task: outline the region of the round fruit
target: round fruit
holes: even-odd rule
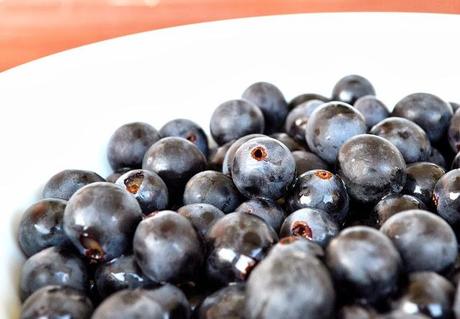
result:
[[[177,137],[168,137],[160,140],[149,148],[145,155],[142,168],[146,170],[150,170],[158,174],[168,186],[168,190],[172,192],[182,190],[186,183],[192,176],[205,169],[207,164],[205,156],[201,152],[194,144],[185,139]]]
[[[398,102],[393,109],[392,116],[407,118],[417,124],[426,132],[428,137],[432,143],[438,142],[445,134],[449,126],[451,118],[453,114],[452,107],[446,102],[434,95],[426,93],[416,93],[407,96]]]
[[[181,318],[188,319],[191,317],[190,306],[184,294],[176,287],[170,285],[166,285],[154,290],[137,289],[133,290],[122,290],[112,295],[101,303],[94,313],[91,319],[122,319],[133,318],[140,319],[163,318]]]
[[[290,111],[286,119],[285,124],[285,131],[292,137],[299,141],[306,143],[305,134],[306,136],[306,128],[309,118],[313,112],[315,110],[325,102],[318,100],[310,100],[299,105]]]
[[[386,196],[381,200],[377,204],[374,208],[374,212],[376,219],[377,225],[380,226],[387,220],[392,216],[400,212],[413,209],[426,209],[426,206],[420,200],[413,196],[408,195],[396,194],[391,194]]]
[[[349,105],[341,102],[329,102],[319,107],[311,114],[306,127],[306,140],[311,151],[330,164],[332,164],[336,162],[339,149],[347,140],[353,136],[366,133],[367,129],[364,118],[361,113]]]
[[[123,187],[128,192],[134,195],[140,206],[143,213],[147,215],[153,212],[165,209],[168,204],[168,190],[166,185],[160,177],[155,172],[139,169],[130,171],[122,175],[115,183]]]
[[[90,319],[93,310],[93,306],[90,300],[85,296],[83,292],[68,287],[60,286],[47,286],[38,290],[28,298],[22,306],[21,319],[54,318],[67,318]]]
[[[366,124],[369,129],[386,118],[389,117],[390,113],[388,109],[383,102],[378,99],[372,95],[368,95],[360,98],[352,105],[364,116]]]
[[[160,139],[160,136],[156,129],[147,123],[137,122],[126,124],[120,127],[114,132],[109,141],[107,151],[107,155],[110,165],[114,171],[127,167],[132,169],[141,168],[144,155],[151,145],[152,145]]]
[[[456,237],[452,229],[445,221],[435,214],[421,210],[408,210],[397,214],[389,218],[381,227],[381,231],[391,239],[398,250],[401,257],[408,272],[422,271],[445,272],[449,270],[455,263],[458,254]]]
[[[142,212],[140,207],[134,196],[125,191],[119,186],[112,183],[104,182],[90,184],[77,191],[68,202],[64,214],[63,224],[65,232],[68,237],[81,254],[93,261],[100,262],[110,260],[128,252],[131,248],[132,238],[137,225],[142,220]]]
[[[233,181],[240,192],[248,198],[257,197],[272,199],[277,199],[283,196],[289,189],[295,177],[295,162],[290,151],[280,142],[274,139],[266,137],[261,137],[249,140],[239,147],[235,155],[232,165],[232,175]]]
[[[242,197],[238,190],[235,186],[231,178],[221,172],[211,171],[203,171],[192,177],[186,184],[183,197],[184,204],[204,203],[213,205],[225,213],[229,213],[234,211],[242,201]]]
[[[249,86],[242,95],[243,99],[250,101],[259,107],[263,114],[265,121],[265,132],[269,134],[280,131],[288,112],[288,108],[286,100],[280,90],[272,84],[264,82],[258,82]]]
[[[281,318],[298,319],[308,318],[313,319],[327,319],[333,317],[335,302],[335,293],[330,275],[324,264],[308,251],[284,249],[271,252],[254,270],[248,280],[246,290],[246,319],[277,319]]]
[[[160,129],[159,133],[162,138],[171,136],[180,137],[184,138],[196,145],[203,154],[207,156],[209,151],[208,142],[208,138],[206,134],[200,126],[194,122],[187,119],[176,119],[168,122]]]
[[[349,208],[349,199],[347,191],[343,182],[340,177],[326,170],[311,170],[299,176],[292,190],[289,194],[286,199],[287,204],[291,212],[303,208],[314,208],[322,210],[328,214],[337,224],[342,224],[347,216]]]
[[[431,150],[431,145],[429,140],[423,129],[413,122],[403,118],[390,117],[380,122],[371,128],[370,133],[382,137],[386,139],[396,146],[403,156],[406,162],[409,163],[425,161],[429,158]]]
[[[344,182],[350,195],[359,202],[370,203],[374,203],[378,201],[387,194],[401,192],[406,180],[406,165],[402,155],[397,148],[388,141],[380,137],[365,134],[356,136],[348,140],[340,149],[338,157],[339,168],[338,173]]]
[[[161,211],[143,220],[137,228],[133,242],[133,248],[135,260],[145,275],[152,280],[156,282],[180,282],[195,278],[203,261],[203,252],[199,238],[194,228],[188,219],[172,211]]]
[[[272,228],[261,219],[251,214],[236,212],[227,215],[217,221],[208,233],[211,241],[210,253],[207,262],[207,269],[208,277],[217,284],[225,284],[233,282],[244,281],[257,263],[265,257],[271,247],[278,239],[278,237]]]
[[[105,180],[100,176],[94,172],[90,171],[82,170],[64,170],[51,177],[50,179],[45,185],[42,194],[42,198],[56,198],[60,199],[67,200],[78,190],[83,187],[89,184],[97,182],[104,182]]]
[[[365,78],[361,76],[357,75],[348,75],[339,80],[333,89],[332,96],[333,100],[341,101],[353,105],[360,97],[371,95],[375,95],[375,91],[371,83]]]
[[[356,298],[358,300],[373,303],[379,302],[389,296],[396,291],[399,283],[399,277],[401,273],[401,259],[396,249],[390,239],[377,230],[363,226],[353,226],[345,229],[335,238],[331,241],[326,250],[326,262],[336,283],[336,287],[341,294],[343,298],[348,299]]]
[[[279,230],[286,216],[285,211],[275,202],[271,200],[267,199],[258,198],[254,198],[242,203],[235,211],[254,215],[259,217],[262,219],[276,231],[280,231]]]
[[[436,184],[439,179],[445,174],[445,170],[441,167],[433,163],[427,162],[419,162],[407,166],[406,170],[407,176],[406,183],[403,192],[418,198],[428,207],[432,206],[433,191]]]
[[[210,319],[233,318],[235,319],[244,317],[244,309],[246,297],[244,284],[237,284],[225,287],[206,297],[198,309],[198,319]]]
[[[339,227],[335,221],[325,212],[318,209],[304,208],[294,212],[287,217],[281,227],[280,233],[280,237],[294,236],[303,237],[316,243],[325,248],[330,241],[330,240],[336,236],[339,232]]]
[[[83,292],[86,291],[88,278],[86,267],[82,260],[68,249],[55,247],[49,247],[30,257],[22,266],[20,282],[20,295],[22,300],[24,300],[37,290],[45,286],[54,285],[64,286],[73,288]]]
[[[44,199],[29,207],[22,216],[19,227],[18,234],[18,241],[21,248],[25,255],[29,257],[38,252],[48,247],[55,246],[66,246],[71,243],[65,234],[63,228],[63,218],[64,212],[67,202],[60,199]]]
[[[254,104],[249,101],[243,100],[232,100],[224,103],[217,107],[211,117],[210,126],[211,135],[218,144],[221,145],[249,134],[256,133],[263,133],[265,125],[264,117],[260,109]]]
[[[448,222],[454,229],[458,229],[460,226],[460,169],[455,169],[450,171],[441,177],[439,179],[434,187],[432,199],[438,214]]]
[[[121,256],[99,266],[95,273],[95,279],[98,293],[103,299],[118,291],[125,289],[131,289],[149,287],[155,286],[155,283],[145,276],[135,261],[133,255],[129,255],[125,256]]]
[[[406,286],[402,295],[395,303],[395,308],[401,311],[401,313],[414,314],[424,314],[432,318],[436,318],[445,319],[452,318],[452,307],[455,290],[452,284],[443,277],[433,272],[418,272],[410,274],[407,286]]]

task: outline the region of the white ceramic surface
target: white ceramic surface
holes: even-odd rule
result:
[[[16,68],[0,74],[0,165],[2,169],[0,187],[0,318],[18,318],[17,282],[22,260],[16,244],[16,229],[21,213],[38,198],[43,184],[51,175],[65,168],[78,168],[94,170],[105,176],[109,171],[105,158],[105,145],[112,132],[123,123],[137,120],[149,122],[159,129],[166,120],[178,117],[190,118],[207,128],[211,111],[224,100],[238,97],[250,83],[261,80],[275,83],[289,99],[300,93],[315,92],[330,95],[331,88],[341,76],[352,73],[364,75],[372,81],[380,98],[391,106],[401,97],[417,91],[432,92],[448,100],[460,101],[460,16],[420,14],[377,14],[350,13],[346,14],[309,14],[243,19],[193,25],[144,33],[103,42],[60,53]]]

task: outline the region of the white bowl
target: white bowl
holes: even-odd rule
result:
[[[0,124],[2,181],[0,185],[1,240],[0,245],[0,318],[18,318],[19,301],[16,296],[22,258],[16,243],[16,230],[21,213],[40,196],[41,188],[50,176],[64,168],[92,169],[105,177],[110,171],[105,158],[105,145],[112,132],[122,123],[139,120],[148,122],[158,128],[169,119],[180,117],[190,118],[207,129],[211,111],[223,101],[238,97],[250,83],[261,80],[272,82],[281,88],[288,99],[306,91],[329,95],[334,84],[340,77],[352,73],[364,75],[373,83],[380,98],[390,106],[407,94],[419,91],[431,92],[447,100],[460,101],[460,16],[451,15],[375,13],[349,13],[345,14],[310,14],[241,19],[186,26],[132,35],[71,50],[24,65],[0,74]]]

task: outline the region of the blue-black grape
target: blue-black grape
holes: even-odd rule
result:
[[[261,197],[275,200],[283,196],[289,189],[295,177],[295,161],[287,147],[280,142],[274,139],[266,137],[262,137],[249,140],[239,147],[233,160],[232,167],[232,175],[233,181],[240,192],[245,196],[249,198],[256,197]]]
[[[133,242],[133,248],[135,260],[145,275],[152,280],[156,282],[180,282],[190,280],[196,277],[204,259],[202,246],[197,233],[188,219],[172,211],[161,211],[145,219],[138,225]]]
[[[116,184],[104,182],[90,184],[77,191],[68,202],[64,214],[63,224],[65,233],[81,254],[94,262],[99,262],[108,261],[130,251],[132,244],[132,238],[137,225],[142,220],[142,211],[135,197]]]
[[[175,119],[168,122],[160,129],[159,133],[162,138],[171,136],[180,137],[184,138],[196,145],[205,156],[207,156],[209,151],[208,138],[206,134],[200,126],[194,122],[190,120],[186,119]]]
[[[65,246],[70,245],[70,241],[65,234],[63,228],[63,218],[64,212],[67,202],[60,199],[44,199],[34,204],[27,209],[22,216],[19,227],[18,234],[18,241],[21,248],[25,255],[29,257],[38,252],[48,247],[55,246]]]
[[[310,116],[306,128],[306,140],[311,151],[328,163],[333,164],[336,162],[338,153],[341,146],[350,138],[356,135],[367,133],[367,129],[363,115],[351,106],[345,103],[339,102],[330,102],[319,106]]]
[[[388,141],[380,137],[364,134],[353,137],[348,140],[340,149],[338,156],[338,174],[343,180],[351,197],[360,202],[367,203],[374,203],[380,200],[384,196],[391,193],[397,193],[401,192],[406,180],[406,164],[402,155],[396,147]]]
[[[447,132],[451,118],[453,114],[451,105],[434,95],[426,93],[414,93],[405,97],[396,104],[392,112],[392,116],[407,118],[417,124],[426,132],[428,137],[432,143],[438,142],[444,135]]]
[[[62,286],[50,285],[39,289],[28,298],[23,305],[20,318],[23,319],[35,319],[39,318],[48,319],[68,318],[77,319],[89,319],[93,311],[93,306],[90,300],[86,297],[84,293],[69,287]]]
[[[408,210],[394,215],[387,220],[381,227],[381,231],[390,238],[397,249],[404,263],[405,268],[408,272],[421,271],[430,271],[442,273],[450,270],[454,265],[458,254],[456,237],[451,227],[440,217],[432,213],[422,210]]]

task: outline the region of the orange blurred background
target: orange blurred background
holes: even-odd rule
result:
[[[0,0],[0,71],[46,55],[92,42],[137,32],[191,23],[241,17],[294,13],[348,11],[391,11],[414,12],[460,13],[460,0],[332,0]]]

